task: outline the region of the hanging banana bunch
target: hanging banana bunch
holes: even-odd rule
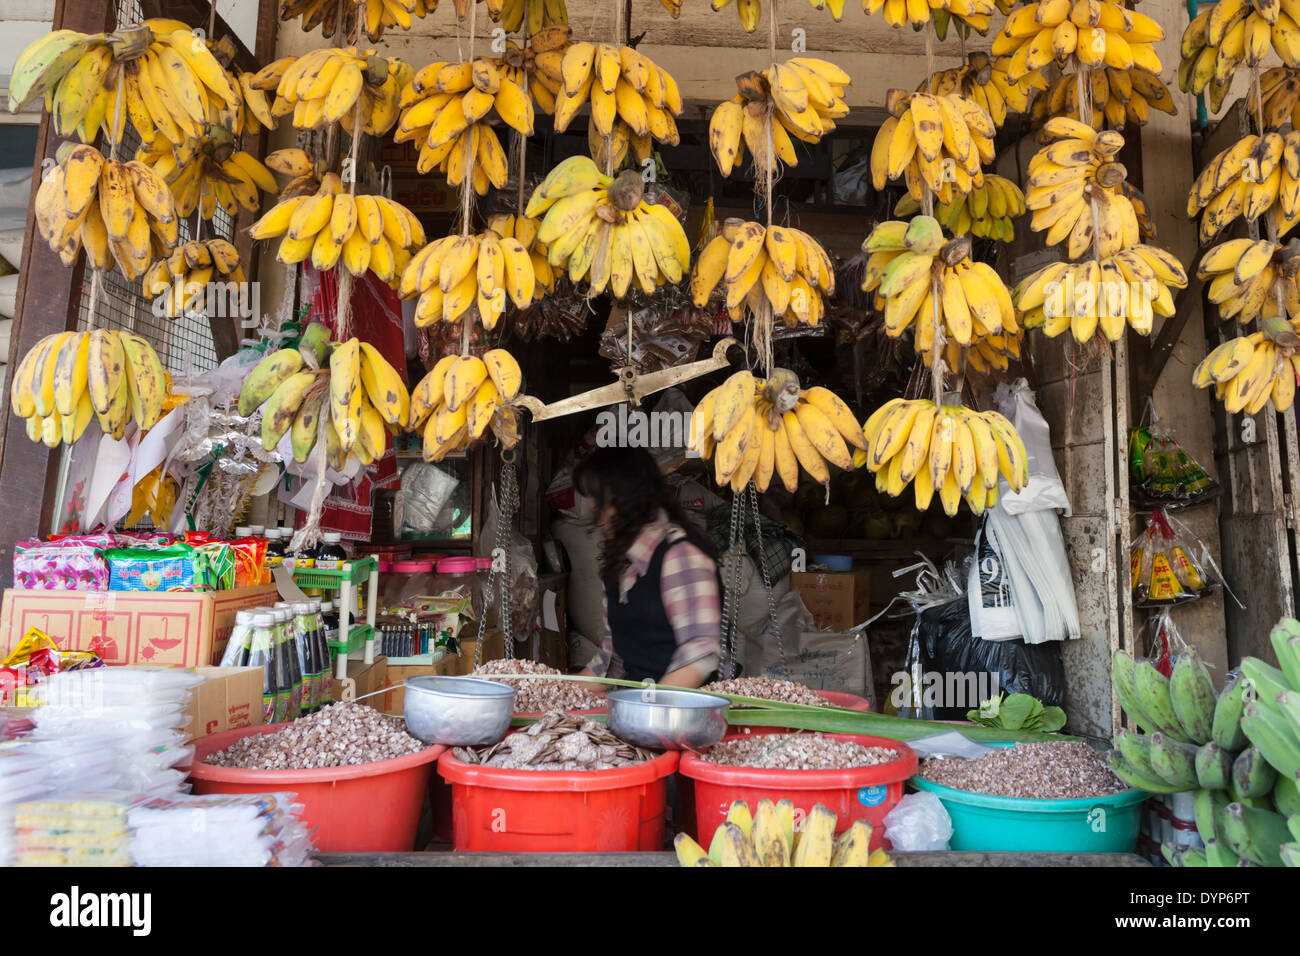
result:
[[[366,466],[385,455],[389,434],[398,434],[406,425],[411,398],[399,374],[372,344],[354,338],[333,344],[323,326],[312,325],[297,348],[282,349],[267,356],[248,374],[237,402],[240,415],[247,417],[262,409],[262,448],[272,452],[287,433],[295,462],[305,462],[318,442],[324,439],[326,463],[336,471],[342,471],[351,456]]]
[[[936,491],[946,514],[955,516],[963,498],[976,516],[997,503],[1000,477],[1016,492],[1028,482],[1028,456],[1019,434],[1005,417],[994,411],[978,412],[960,405],[937,405],[931,400],[895,398],[881,406],[868,419],[862,429],[868,448],[856,458],[877,476],[877,489],[896,498],[909,483],[913,485],[915,506],[920,512],[928,509]]]
[[[986,52],[971,52],[963,66],[934,73],[930,79],[918,86],[917,92],[929,92],[940,96],[955,94],[973,102],[988,114],[999,129],[1005,122],[1008,111],[1028,113],[1033,90],[1045,88],[1047,84],[1040,70],[1014,82],[1006,75],[1006,60],[993,61]]]
[[[769,308],[773,319],[781,319],[788,327],[798,324],[817,325],[825,313],[823,297],[834,293],[834,270],[829,256],[811,236],[797,229],[775,225],[769,227],[738,219],[727,219],[718,235],[707,244],[698,256],[691,278],[691,297],[696,307],[704,307],[716,289],[725,293],[725,307],[735,322],[743,321],[746,309],[754,316]]]
[[[1276,413],[1288,412],[1294,401],[1297,377],[1300,372],[1300,338],[1295,324],[1274,313],[1261,320],[1261,330],[1245,336],[1232,339],[1212,350],[1193,371],[1193,382],[1199,389],[1214,384],[1216,397],[1229,413],[1258,414],[1271,399]]]
[[[403,90],[399,102],[400,116],[394,136],[396,142],[414,141],[420,144],[417,168],[423,174],[437,169],[445,175],[450,186],[457,187],[470,178],[476,193],[484,196],[490,185],[501,189],[508,179],[510,163],[487,117],[493,110],[507,125],[526,136],[533,134],[535,108],[526,88],[504,74],[494,61],[482,58],[470,61],[432,63],[416,72]]]
[[[676,82],[668,73],[631,47],[581,42],[567,46],[561,61],[562,88],[556,97],[553,127],[558,134],[564,132],[580,108],[589,102],[595,131],[602,137],[618,137],[626,140],[638,159],[650,156],[652,141],[675,146],[681,141],[674,117],[682,113],[683,105]]]
[[[84,244],[93,269],[117,268],[129,280],[137,279],[157,256],[171,252],[179,239],[179,222],[175,200],[164,179],[139,161],[124,163],[108,159],[92,146],[65,143],[59,150],[58,164],[43,177],[35,197],[34,210],[39,233],[66,266],[72,266]]]
[[[358,4],[352,0],[279,0],[279,18],[286,22],[300,17],[302,32],[309,33],[320,26],[323,38],[330,39],[338,28],[341,37],[356,36]],[[378,42],[387,28],[396,26],[408,31],[415,19],[421,19],[437,8],[437,0],[366,0],[362,26],[371,42]]]
[[[1095,130],[1109,126],[1119,130],[1129,123],[1141,126],[1148,122],[1153,109],[1172,115],[1177,115],[1177,108],[1168,89],[1159,76],[1139,67],[1124,70],[1107,67],[1088,71],[1092,109],[1090,124]],[[1074,73],[1063,73],[1033,100],[1031,115],[1034,125],[1040,126],[1053,116],[1079,118],[1078,79]]]
[[[985,173],[983,184],[947,203],[936,203],[935,216],[943,227],[957,236],[967,235],[1007,242],[1014,241],[1014,219],[1024,214],[1026,210],[1024,195],[1015,183],[1003,177]],[[895,205],[894,215],[911,217],[920,211],[920,203],[907,193]]]
[[[573,156],[558,164],[535,189],[524,213],[529,218],[542,217],[537,239],[546,245],[548,260],[555,269],[565,269],[571,282],[588,281],[590,297],[609,291],[618,298],[625,296],[634,282],[647,294],[663,284],[679,282],[690,268],[690,246],[680,222],[665,205],[645,202],[641,174],[631,169],[615,177],[605,176],[588,157]]]
[[[556,98],[563,87],[562,63],[564,54],[571,42],[571,30],[566,24],[548,27],[529,37],[526,48],[521,48],[511,41],[506,41],[506,47],[501,56],[493,61],[503,80],[508,80],[531,94],[537,108],[548,115],[554,115]]]
[[[215,125],[208,136],[178,144],[159,138],[138,150],[135,158],[167,182],[176,202],[177,213],[184,219],[198,209],[203,220],[212,220],[218,207],[233,219],[241,208],[255,213],[261,206],[260,190],[274,195],[280,190],[267,167],[249,153],[236,149],[230,131]]]
[[[142,279],[142,292],[151,299],[164,298],[165,314],[170,318],[179,317],[191,308],[202,312],[206,288],[210,282],[243,284],[246,279],[236,248],[227,240],[220,238],[203,240],[192,240],[177,247],[168,257],[159,259],[145,273]]]
[[[740,164],[747,146],[752,156],[756,171],[761,176],[772,175],[779,162],[792,166],[799,160],[791,137],[814,144],[836,127],[834,120],[848,114],[849,108],[843,99],[844,87],[850,83],[849,75],[830,62],[804,57],[773,65],[763,72],[751,71],[736,77],[739,93],[732,100],[718,105],[711,118],[709,131],[710,149],[723,175],[727,176]]]
[[[328,270],[341,263],[351,275],[360,276],[369,271],[385,282],[393,283],[410,260],[411,251],[425,242],[423,229],[417,218],[401,204],[382,196],[352,194],[343,188],[340,177],[331,171],[323,176],[316,192],[285,197],[249,229],[254,240],[283,236],[277,255],[279,261],[289,264],[310,260],[316,269]]]
[[[934,0],[928,3],[917,0],[863,0],[863,10],[869,14],[883,13],[885,21],[894,28],[909,25],[917,29],[923,28],[933,20],[937,30],[941,22],[945,33],[949,20],[956,19],[960,25],[984,35],[988,31],[994,6],[993,0]],[[939,38],[944,39],[941,32]]]
[[[536,279],[530,254],[519,240],[505,237],[490,229],[481,235],[450,236],[435,240],[413,256],[402,276],[398,291],[404,299],[419,295],[415,316],[416,326],[423,327],[439,322],[455,322],[465,317],[472,319],[475,315],[467,312],[472,305],[477,311],[477,318],[487,330],[493,329],[505,311],[507,299],[521,309],[533,302]]]
[[[531,39],[551,27],[567,25],[568,21],[567,11],[564,0],[491,0],[488,4],[489,14],[492,20],[501,24],[509,34],[522,30]]]
[[[1243,238],[1228,240],[1207,250],[1198,268],[1198,277],[1207,283],[1207,297],[1217,307],[1221,320],[1234,319],[1243,325],[1271,315],[1283,314],[1290,320],[1300,320],[1300,292],[1294,279],[1300,267],[1300,240],[1293,240],[1285,245],[1265,238],[1257,240]]]
[[[742,369],[701,399],[692,416],[688,447],[714,463],[714,477],[718,485],[740,494],[752,480],[759,492],[765,492],[776,476],[790,493],[796,491],[800,467],[819,484],[829,486],[831,464],[846,471],[855,468],[851,447],[864,451],[867,447],[861,427],[846,403],[822,386],[803,391],[796,375],[791,370],[776,367],[766,380]]]
[[[533,300],[538,301],[555,291],[557,273],[548,260],[547,246],[537,238],[540,222],[525,216],[505,214],[497,214],[488,218],[487,229],[503,239],[513,239],[518,241],[528,253],[535,278]]]
[[[398,117],[398,103],[401,91],[411,78],[411,68],[397,57],[381,57],[372,50],[358,51],[357,47],[316,49],[298,58],[282,58],[263,68],[248,83],[257,90],[276,90],[276,101],[271,107],[272,116],[291,115],[292,126],[299,129],[315,129],[337,121],[350,133],[359,101],[363,133],[380,137],[392,128]]]
[[[1239,65],[1243,63],[1253,69],[1259,66],[1271,51],[1275,53],[1287,67],[1300,68],[1300,7],[1291,0],[1283,4],[1275,0],[1222,0],[1204,10],[1191,21],[1182,36],[1179,84],[1182,90],[1199,94],[1208,88],[1210,112],[1218,113]]]
[[[438,462],[449,454],[463,452],[486,435],[489,429],[504,448],[512,448],[518,443],[520,432],[517,408],[514,403],[522,388],[522,374],[515,358],[503,348],[486,351],[482,358],[471,355],[448,355],[440,359],[415,388],[411,396],[408,431],[422,433],[424,461]]]
[[[14,113],[42,95],[59,136],[76,137],[89,144],[101,130],[110,143],[120,143],[128,118],[146,144],[159,134],[175,143],[202,136],[209,126],[219,122],[213,104],[230,111],[238,110],[240,101],[221,65],[185,23],[175,20],[154,19],[107,34],[82,34],[69,30],[55,30],[25,48],[14,63],[9,88],[9,110]]]
[[[1300,221],[1300,131],[1291,130],[1284,134],[1274,130],[1260,135],[1250,134],[1235,142],[1208,164],[1195,181],[1189,194],[1187,212],[1189,217],[1201,216],[1199,231],[1201,244],[1206,245],[1219,235],[1223,229],[1239,217],[1255,223],[1262,216],[1277,235],[1284,235]]]
[[[1152,331],[1154,315],[1171,316],[1176,312],[1173,291],[1187,286],[1187,276],[1181,264],[1167,252],[1151,245],[1135,244],[1099,260],[1091,257],[1079,263],[1057,262],[1044,267],[1024,279],[1012,293],[1025,328],[1041,328],[1051,338],[1070,330],[1079,343],[1088,342],[1099,326],[1108,340],[1117,341],[1127,325],[1144,336]]]
[[[80,439],[91,419],[96,417],[104,434],[121,441],[132,421],[141,432],[153,427],[167,409],[170,381],[149,341],[133,333],[97,329],[87,332],[60,332],[41,338],[16,366],[12,380],[11,407],[16,416],[26,419],[28,436],[53,448],[62,443],[71,445]]]
[[[955,94],[935,95],[923,92],[910,94],[902,90],[890,90],[886,97],[890,115],[881,126],[873,143],[870,164],[874,188],[883,190],[887,181],[904,177],[910,194],[920,202],[926,187],[943,203],[953,202],[956,194],[966,193],[983,183],[982,163],[992,162],[995,155],[993,140],[997,129],[991,117],[972,101]]]
[[[1293,126],[1300,124],[1300,110],[1296,109],[1300,101],[1300,70],[1287,67],[1278,67],[1262,72],[1257,87],[1252,85],[1247,101],[1247,110],[1252,115],[1262,112],[1265,129],[1281,128],[1290,122]]]
[[[1019,327],[1011,296],[994,269],[985,263],[970,261],[971,241],[964,236],[947,242],[938,220],[921,214],[908,222],[892,221],[879,224],[862,245],[868,256],[862,290],[876,292],[876,307],[883,312],[887,335],[897,338],[910,328],[914,329],[914,348],[929,362],[937,332],[946,340],[965,347],[990,336],[1018,333]]]
[[[992,43],[991,52],[996,57],[1008,57],[1006,71],[1011,80],[1018,80],[1057,61],[1065,72],[1071,64],[1083,72],[1107,67],[1123,71],[1136,67],[1159,77],[1162,68],[1152,44],[1164,38],[1164,30],[1154,19],[1110,0],[1041,0],[1013,10]]]

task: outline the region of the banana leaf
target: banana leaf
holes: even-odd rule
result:
[[[917,720],[831,706],[824,707],[774,701],[710,691],[714,696],[723,697],[739,707],[728,710],[727,719],[732,726],[766,726],[818,732],[871,735],[905,741],[956,731],[976,743],[1005,742],[1019,743],[1076,740],[1080,738],[1057,734],[986,727],[967,723],[953,723]],[[616,679],[573,675],[548,675],[541,679],[575,681],[641,689],[681,690],[698,692],[698,688],[688,688]],[[537,674],[491,674],[490,678],[539,679]],[[511,726],[525,726],[535,721],[534,717],[514,717]]]

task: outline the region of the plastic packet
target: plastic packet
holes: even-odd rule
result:
[[[953,830],[951,818],[939,798],[931,792],[920,792],[906,795],[883,819],[885,834],[894,849],[900,851],[942,851],[948,849]]]

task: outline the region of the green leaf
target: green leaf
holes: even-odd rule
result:
[[[1039,730],[1050,733],[1058,731],[1066,725],[1067,717],[1063,709],[1053,706],[1044,708]]]
[[[1018,730],[1024,727],[1032,712],[1033,706],[1037,701],[1028,694],[1013,694],[1006,698],[1002,703],[1000,712],[1001,726],[1010,730]]]

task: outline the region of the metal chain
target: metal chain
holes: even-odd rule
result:
[[[509,549],[506,545],[507,528],[512,524],[515,509],[518,503],[517,477],[515,472],[513,450],[508,449],[502,453],[501,493],[498,503],[497,527],[488,579],[483,591],[484,601],[478,623],[474,661],[474,669],[478,668],[481,662],[483,646],[483,634],[488,610],[496,603],[503,636],[506,659],[513,659],[513,631]],[[496,566],[496,554],[503,554],[505,561],[504,574],[499,575]]]
[[[735,622],[733,618],[733,607],[739,591],[739,562],[735,553],[740,535],[741,504],[743,500],[739,494],[733,494],[730,521],[729,545],[723,559],[729,562],[728,580],[724,581],[724,592],[722,598],[721,641],[719,667],[719,679],[731,679],[734,654],[732,646],[734,639]]]
[[[753,514],[755,526],[760,568],[768,607],[768,619],[771,631],[775,634],[782,665],[785,666],[786,658],[780,628],[777,621],[775,601],[761,530],[761,523],[756,486],[752,481],[749,485],[749,504]]]

